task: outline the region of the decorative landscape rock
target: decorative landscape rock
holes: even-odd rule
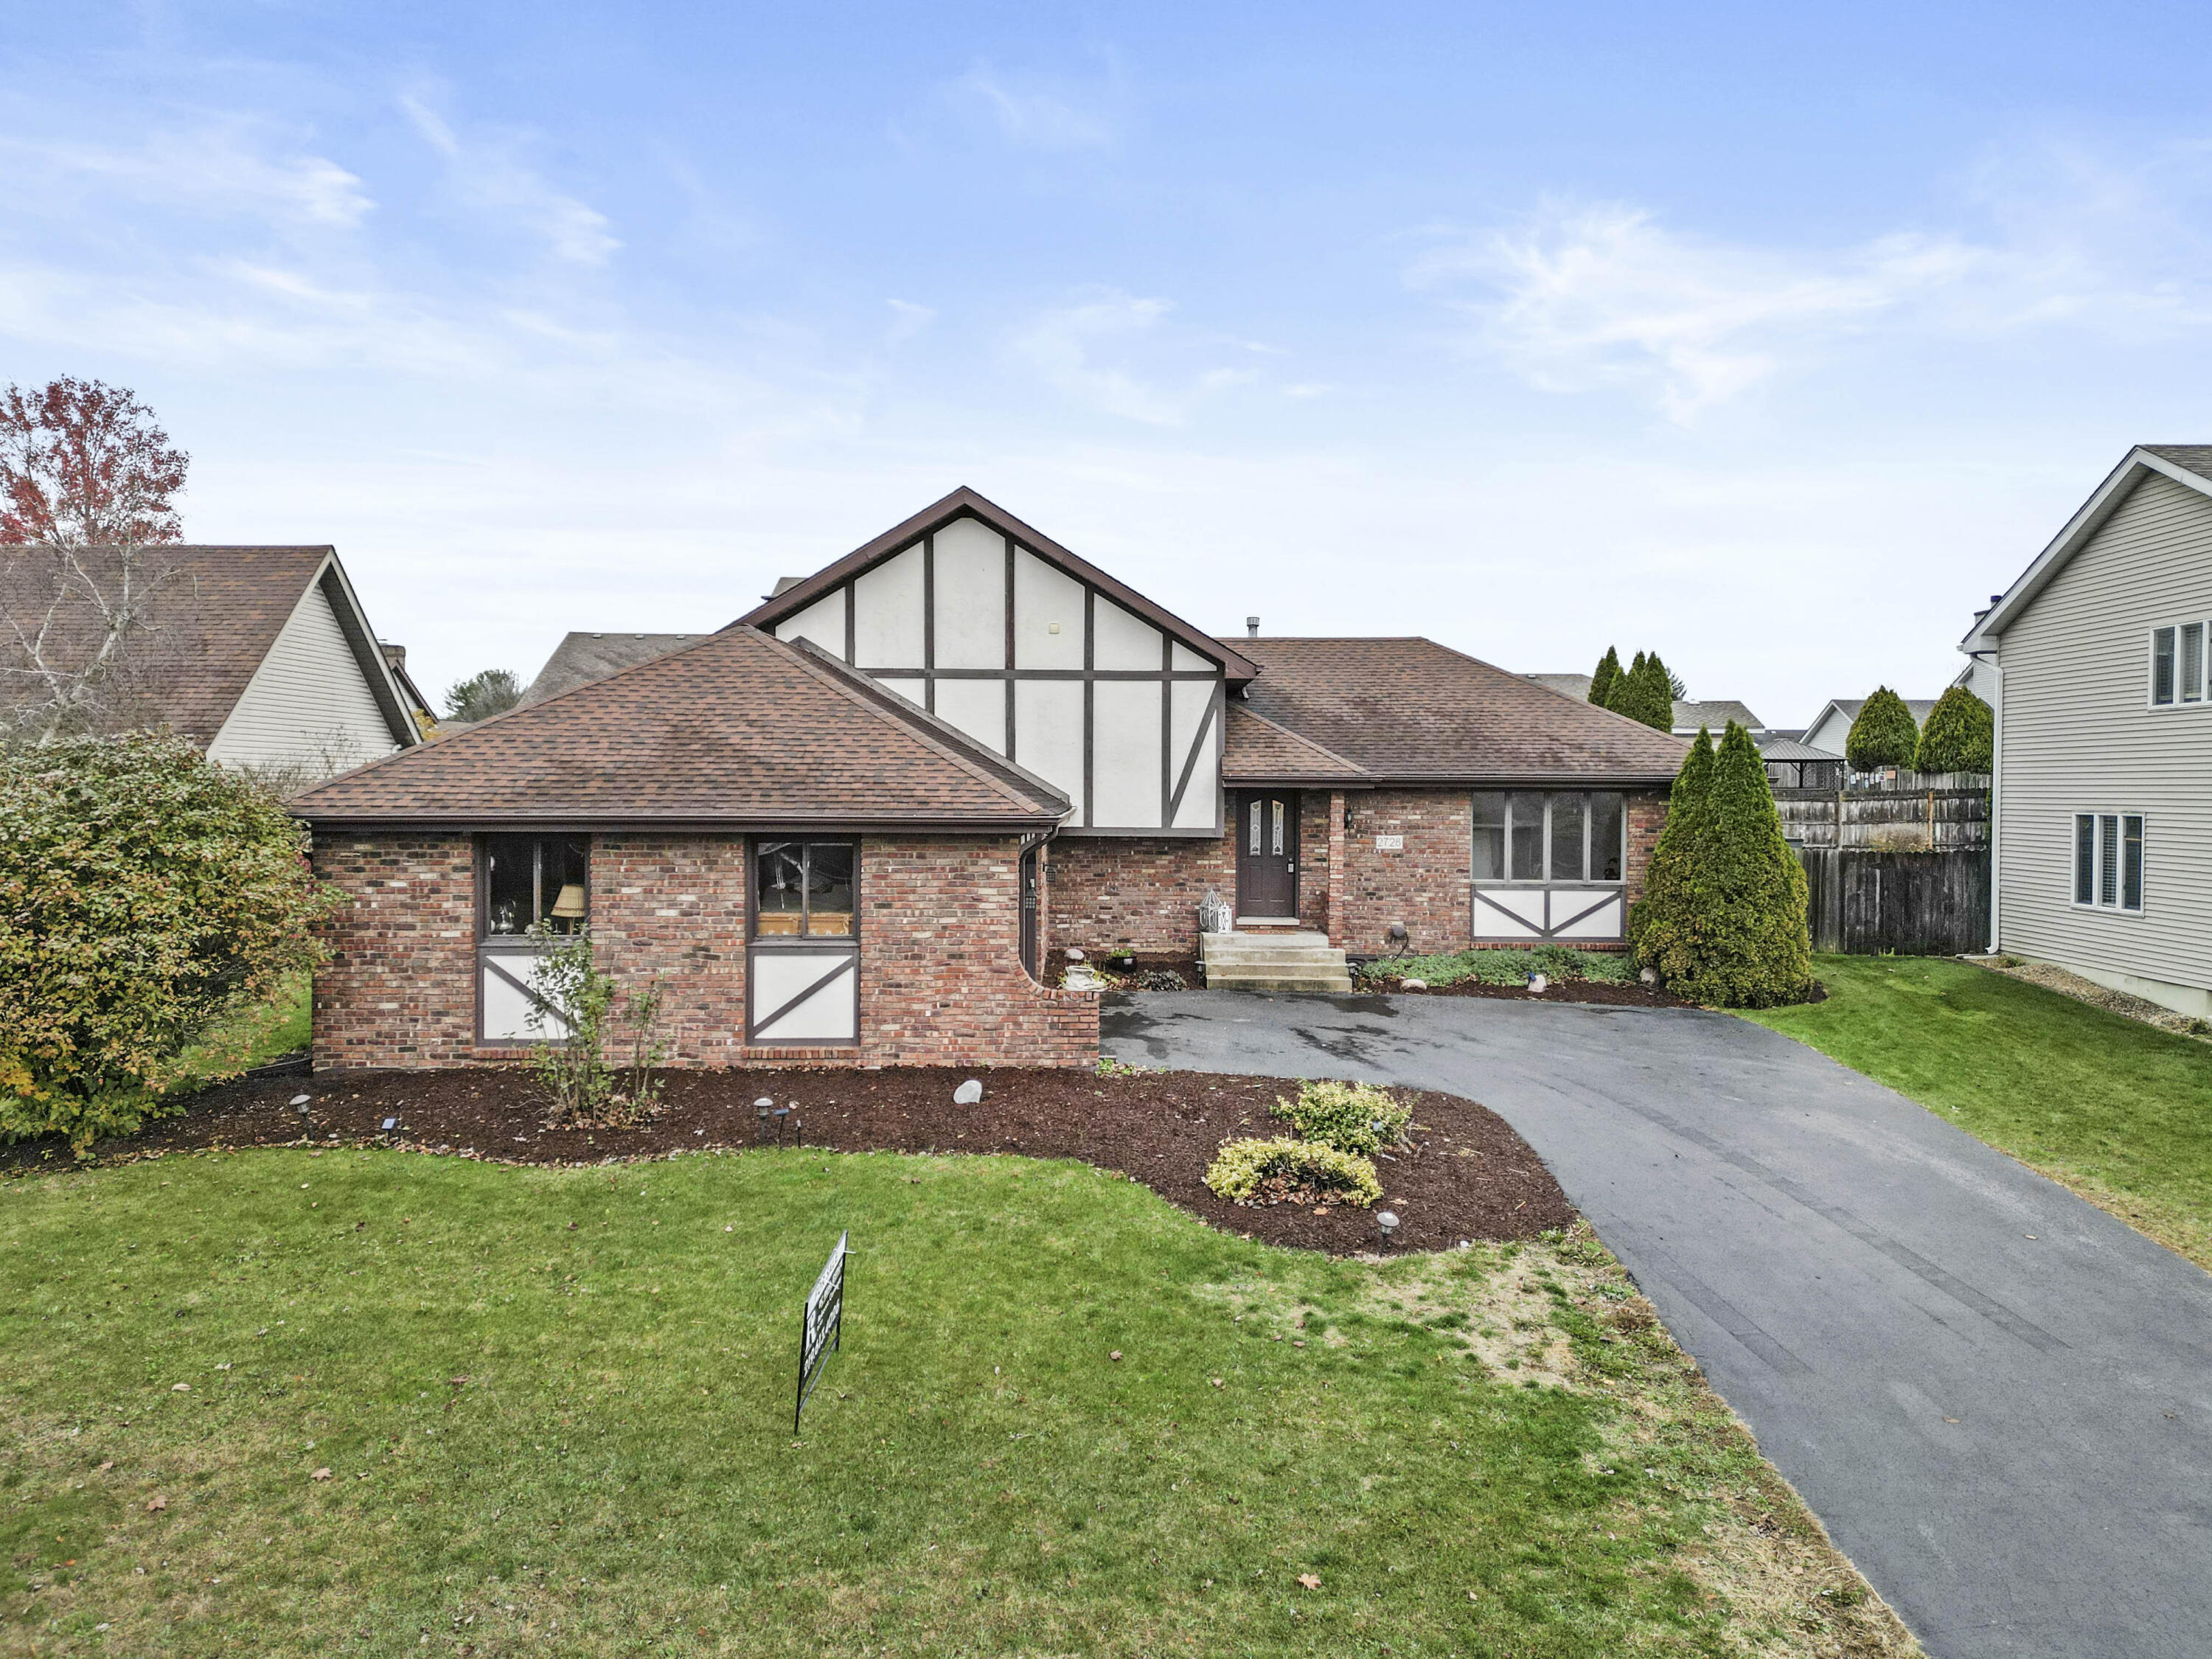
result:
[[[982,1097],[982,1087],[979,1079],[970,1079],[964,1081],[956,1089],[953,1097],[954,1104],[967,1105],[979,1103]]]

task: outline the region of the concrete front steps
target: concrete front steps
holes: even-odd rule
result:
[[[1350,993],[1352,986],[1344,951],[1331,947],[1321,932],[1286,932],[1261,933],[1201,933],[1200,957],[1207,988],[1296,993]]]

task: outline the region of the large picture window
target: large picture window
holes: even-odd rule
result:
[[[1624,879],[1626,860],[1626,797],[1614,792],[1524,792],[1485,791],[1474,795],[1474,878],[1478,882],[1619,883]]]
[[[754,934],[758,938],[853,938],[856,928],[855,878],[858,849],[852,842],[763,841],[755,850]]]
[[[480,935],[486,939],[523,938],[538,926],[551,933],[567,933],[582,927],[588,917],[588,877],[586,844],[583,838],[502,834],[483,838],[478,915]]]
[[[2073,854],[2073,901],[2077,906],[2138,913],[2144,908],[2144,816],[2127,813],[2080,813],[2074,817]]]

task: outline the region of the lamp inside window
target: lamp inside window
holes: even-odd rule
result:
[[[485,937],[521,937],[538,927],[555,934],[580,931],[589,920],[587,842],[578,837],[492,835],[483,840],[482,926]]]

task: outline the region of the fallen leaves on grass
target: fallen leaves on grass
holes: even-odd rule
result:
[[[1322,1580],[1317,1576],[1309,1572],[1298,1576],[1297,1581],[1299,1585],[1309,1590],[1317,1590],[1321,1586]]]
[[[332,1471],[327,1467],[321,1467],[313,1471],[309,1477],[312,1481],[327,1481],[332,1479]]]
[[[160,1494],[156,1494],[149,1498],[145,1505],[146,1512],[152,1513],[164,1511],[167,1507],[167,1501],[165,1497]]]

